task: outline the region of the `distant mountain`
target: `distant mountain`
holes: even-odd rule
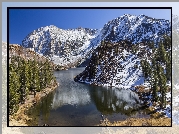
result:
[[[74,65],[75,67],[82,58],[80,55],[81,52],[89,46],[91,40],[96,37],[96,33],[99,31],[95,29],[81,28],[64,30],[56,27],[57,26],[49,25],[51,26],[42,27],[36,30],[35,30],[26,37],[22,42],[22,46],[28,48],[33,48],[36,52],[44,55],[50,57],[52,61],[56,64],[58,64],[64,66],[73,66],[70,64],[76,64]]]
[[[49,56],[54,63],[59,65],[71,67],[80,65],[85,59],[90,57],[92,52],[100,45],[101,41],[104,40],[115,42],[118,42],[123,40],[127,40],[133,43],[149,41],[154,41],[158,42],[163,34],[170,34],[171,24],[169,20],[159,19],[152,18],[144,15],[135,16],[133,15],[126,14],[122,16],[112,20],[105,24],[102,29],[96,29],[80,28],[64,30],[52,25],[50,26],[42,27],[30,33],[22,42],[22,46],[28,48],[32,48],[38,53]]]

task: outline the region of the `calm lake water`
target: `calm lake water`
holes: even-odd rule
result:
[[[41,102],[34,107],[31,111],[34,114],[38,115],[37,124],[40,125],[47,124],[50,126],[93,126],[99,124],[101,119],[102,119],[101,115],[103,115],[111,121],[111,122],[120,120],[124,120],[130,117],[149,117],[143,110],[139,110],[140,102],[137,95],[131,91],[122,89],[93,86],[91,85],[75,82],[74,82],[73,78],[84,70],[84,68],[72,68],[72,69],[60,71],[55,71],[54,74],[60,84],[58,88],[48,95],[47,97],[43,98]]]

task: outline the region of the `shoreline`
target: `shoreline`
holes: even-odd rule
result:
[[[30,115],[28,112],[31,107],[32,109],[34,105],[39,102],[42,98],[46,96],[53,91],[58,87],[58,83],[57,83],[49,85],[47,88],[46,88],[41,91],[42,92],[37,92],[35,97],[34,99],[34,95],[28,95],[28,99],[25,102],[25,104],[21,104],[18,111],[13,115],[11,116],[9,116],[9,126],[40,126],[34,122],[38,117]],[[130,117],[123,121],[117,121],[111,122],[107,119],[102,120],[101,119],[100,124],[96,124],[95,126],[171,126],[171,118],[165,117],[160,113],[156,111],[153,105],[144,109],[148,109],[150,114],[149,113],[150,117],[148,118],[132,118]],[[150,92],[150,89],[146,90],[145,90],[140,87],[138,87],[137,90],[133,91],[136,92],[143,100],[143,95]]]
[[[149,118],[129,118],[123,121],[118,121],[110,122],[107,118],[103,120],[101,120],[101,123],[96,126],[140,126],[138,127],[143,126],[171,126],[171,120],[172,122],[171,118],[163,117],[151,117]]]
[[[53,91],[58,87],[59,83],[54,83],[56,84],[52,84],[46,87],[46,88],[39,92],[36,92],[35,98],[34,95],[28,95],[26,100],[24,104],[20,104],[18,111],[12,115],[9,115],[9,126],[29,126],[27,122],[29,122],[33,121],[32,117],[31,119],[29,114],[28,116],[28,110],[36,105],[42,98],[46,96]]]
[[[148,118],[138,118],[130,117],[125,120],[121,121],[117,121],[111,122],[106,118],[104,120],[100,120],[100,124],[96,125],[99,126],[170,126],[172,125],[172,121],[170,117],[166,117],[165,114],[162,113],[156,110],[155,108],[157,105],[156,103],[151,105],[152,106],[147,106],[147,103],[151,103],[147,101],[149,100],[145,100],[145,95],[150,93],[151,91],[151,89],[149,89],[145,90],[144,86],[138,86],[137,85],[136,90],[132,91],[134,92],[139,96],[140,100],[142,100],[146,110],[148,110],[148,114],[151,116]],[[170,105],[171,107],[171,102]]]

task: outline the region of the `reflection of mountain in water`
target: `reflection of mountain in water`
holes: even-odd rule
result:
[[[88,88],[84,88],[85,85],[81,85],[83,86],[78,86],[78,88],[74,87],[69,88],[66,90],[56,90],[56,92],[54,96],[52,105],[52,109],[56,109],[65,105],[75,105],[79,106],[80,105],[84,105],[89,104],[92,100],[98,110],[99,111],[104,114],[120,113],[128,115],[130,114],[132,110],[138,108],[140,105],[140,101],[138,95],[130,90],[126,90],[114,88],[108,88],[95,86],[89,86]]]
[[[134,109],[138,108],[140,105],[140,101],[138,95],[130,90],[119,89],[115,88],[111,88],[105,89],[107,88],[102,89],[98,89],[101,87],[94,86],[93,92],[89,92],[91,93],[91,98],[93,99],[96,106],[98,110],[104,114],[118,113],[118,112],[123,113],[128,115]]]
[[[84,90],[83,88],[79,89],[71,88],[68,90],[56,90],[56,92],[54,96],[53,101],[52,107],[53,109],[57,109],[59,107],[66,105],[85,105],[89,103],[90,101],[90,96],[88,90]]]
[[[62,71],[58,72],[58,71],[55,72],[55,76],[59,84],[59,87],[55,91],[52,104],[52,109],[56,109],[61,108],[65,106],[72,108],[70,105],[74,106],[81,106],[79,107],[83,109],[83,107],[88,107],[88,111],[93,110],[91,111],[96,110],[104,114],[115,114],[119,113],[124,114],[129,116],[132,111],[132,110],[136,109],[140,106],[140,102],[137,94],[136,94],[130,90],[126,90],[115,88],[110,88],[85,84],[79,83],[74,81],[73,79],[76,74],[78,74],[84,70],[84,68],[73,68],[66,71]],[[77,109],[72,109],[75,110]]]

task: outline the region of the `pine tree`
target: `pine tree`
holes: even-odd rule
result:
[[[25,61],[25,72],[24,72],[26,80],[25,78],[25,85],[26,89],[25,87],[26,93],[26,97],[29,93],[30,83],[30,81],[29,68],[30,70],[29,66],[29,62],[27,61]]]
[[[18,68],[19,68],[20,77],[21,85],[19,92],[21,97],[20,98],[20,102],[23,103],[24,103],[27,92],[26,94],[26,84],[25,69],[25,60],[21,59],[20,58],[20,62],[18,63],[20,63]]]
[[[45,80],[44,82],[45,78],[45,71],[42,61],[40,64],[40,70],[39,74],[40,78],[40,89],[44,89],[45,87]]]
[[[166,51],[162,42],[159,43],[159,48],[157,50],[157,55],[156,53],[157,61],[158,61],[162,63],[165,63],[166,61]]]
[[[157,101],[157,91],[158,85],[157,87],[158,83],[157,74],[156,70],[153,70],[152,74],[151,75],[151,81],[150,82],[152,90],[153,100],[156,101]]]
[[[154,57],[152,60],[151,71],[151,75],[150,76],[151,78],[150,83],[152,88],[153,100],[156,101],[157,101],[157,95],[158,83],[157,68],[156,60]]]
[[[21,84],[20,86],[19,76],[16,71],[16,66],[14,62],[12,62],[9,66],[9,107],[10,111],[9,109],[10,113],[8,114],[12,114],[15,113],[18,109],[18,104],[20,99],[20,95],[18,91],[19,91]]]
[[[153,54],[151,66],[147,61],[148,60],[141,60],[141,63],[142,71],[146,80],[147,77],[150,81],[151,86],[153,93],[152,93],[154,102],[155,101],[157,101],[157,96],[158,88],[160,88],[161,98],[160,97],[161,103],[161,107],[165,107],[166,105],[166,84],[167,80],[171,80],[171,42],[171,38],[168,36],[164,36],[164,40],[161,41],[157,44],[159,44],[158,48],[155,48],[153,42],[149,43],[149,48],[152,49]]]
[[[164,74],[164,70],[159,64],[159,70],[158,74],[159,82],[160,91],[162,96],[161,97],[161,107],[162,107],[166,106],[164,105],[165,101],[166,91],[166,76]]]
[[[163,38],[164,38],[163,42],[165,50],[167,50],[171,49],[171,37],[167,35],[164,35]]]
[[[31,63],[33,63],[32,72],[32,81],[31,86],[37,90],[35,91],[38,91],[39,93],[40,89],[40,84],[39,71],[38,65],[36,60],[32,60],[34,61]]]
[[[45,63],[40,63],[39,61],[33,60],[26,60],[19,56],[14,56],[10,59],[9,72],[9,106],[10,110],[9,114],[11,114],[15,113],[18,109],[19,103],[24,103],[24,102],[26,98],[29,93],[30,88],[36,88],[36,91],[40,91],[46,87],[47,85],[51,84],[51,80],[56,78],[53,77],[53,71],[52,66],[48,60],[47,59]]]
[[[151,72],[151,68],[149,62],[148,64],[147,60],[142,60],[141,63],[142,68],[144,76],[145,80],[146,79],[150,76]]]
[[[49,77],[48,64],[47,59],[44,65],[44,69],[45,73],[44,79],[45,87],[47,87],[49,81]]]
[[[150,49],[154,49],[154,41],[152,41],[148,43],[148,45]]]
[[[171,51],[167,53],[166,67],[166,77],[168,81],[170,80],[171,82],[171,64],[172,66],[171,61]]]
[[[53,77],[53,73],[52,70],[53,70],[51,66],[50,67],[50,63],[47,59],[44,64],[42,70],[43,68],[44,75],[41,76],[45,78],[43,78],[44,80],[44,87],[48,87],[46,86],[49,85]]]

